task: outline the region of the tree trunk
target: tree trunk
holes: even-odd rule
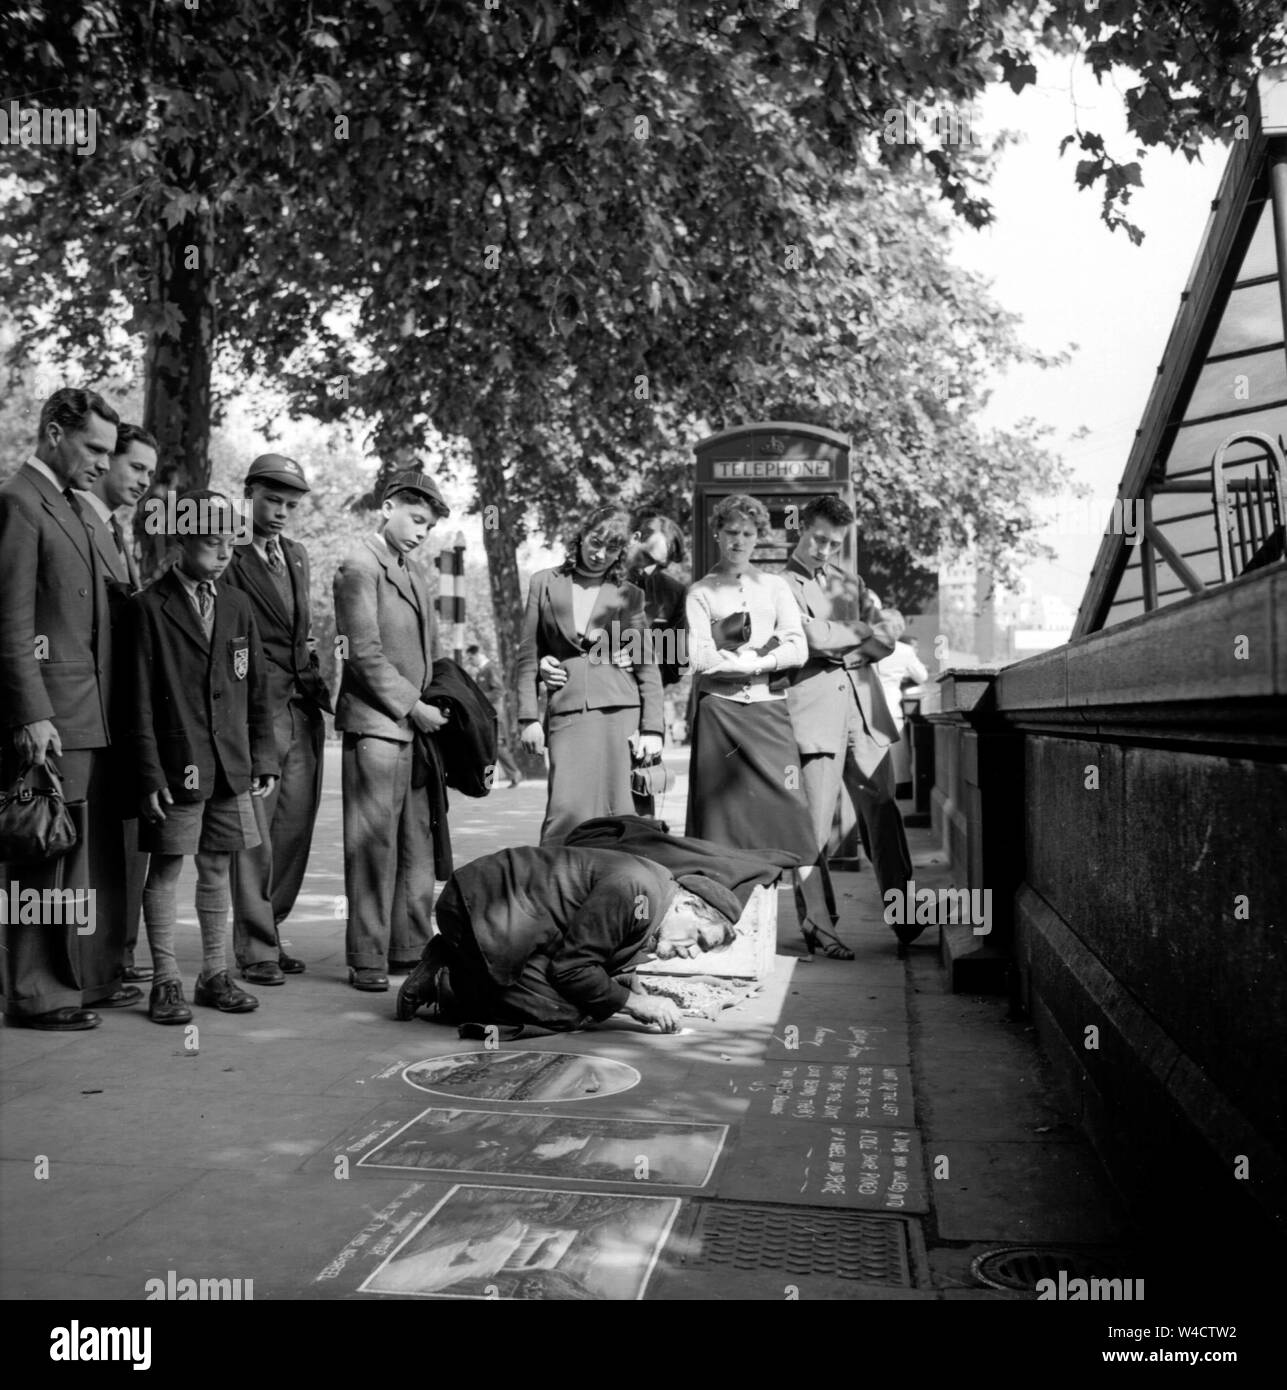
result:
[[[523,751],[518,741],[518,713],[516,669],[521,638],[524,601],[517,563],[517,548],[525,538],[525,526],[510,499],[500,443],[491,435],[475,434],[470,439],[478,495],[483,505],[483,538],[488,567],[498,660],[509,696],[504,705],[512,753],[525,774],[545,778],[544,761]]]
[[[178,328],[167,328],[165,322],[154,324],[149,334],[145,361],[146,382],[144,426],[156,436],[159,445],[157,469],[149,495],[164,500],[169,492],[209,485],[212,420],[212,376],[216,339],[213,213],[204,199],[200,207],[173,227],[160,230],[151,308],[157,314],[177,315]],[[166,537],[146,533],[141,537],[144,573],[152,576],[159,570],[166,551]],[[146,509],[141,506],[137,514],[142,520]]]

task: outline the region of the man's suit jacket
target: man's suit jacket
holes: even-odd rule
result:
[[[65,751],[108,746],[112,647],[106,575],[83,522],[61,491],[36,469],[26,465],[0,488],[0,721],[10,729],[44,719],[53,720]]]
[[[293,621],[266,564],[253,544],[236,545],[232,559],[219,582],[242,591],[250,598],[267,661],[268,700],[275,713],[282,710],[295,697],[321,710],[331,711],[331,699],[314,653],[308,645],[311,633],[309,560],[304,546],[283,536],[279,541],[294,600]]]
[[[131,598],[125,608],[125,643],[129,661],[130,743],[135,756],[136,793],[139,798],[167,786],[176,802],[200,802],[215,794],[220,770],[226,779],[225,793],[248,791],[253,776],[279,775],[271,709],[267,701],[265,659],[249,599],[238,591],[215,585],[214,629],[208,640],[194,605],[174,569]]]
[[[414,731],[409,715],[431,677],[435,642],[435,623],[429,590],[409,566],[404,566],[381,537],[364,537],[354,552],[342,561],[334,576],[333,587],[337,634],[347,642],[335,723],[340,732],[374,735],[399,742],[412,742]]]
[[[644,593],[645,617],[656,638],[659,672],[663,688],[677,683],[686,669],[687,621],[685,600],[687,591],[685,584],[663,568],[657,567],[632,577]],[[661,659],[672,655],[676,658],[672,662]]]
[[[551,958],[550,979],[560,993],[597,1021],[619,1011],[627,1001],[629,990],[613,979],[636,964],[673,899],[677,884],[667,868],[616,850],[517,847],[486,855],[457,870],[452,879],[467,909],[472,934],[491,977],[499,986],[514,984],[528,959],[538,951]]]
[[[569,674],[565,685],[549,693],[548,712],[553,715],[605,708],[641,707],[640,732],[661,734],[663,727],[661,682],[651,645],[645,638],[644,593],[635,584],[602,584],[586,630],[605,630],[610,640],[597,646],[577,635],[573,610],[573,582],[571,574],[558,568],[535,572],[530,584],[517,670],[520,724],[526,724],[538,719],[538,671],[541,658],[550,654],[561,661]],[[607,660],[604,653],[620,651],[624,646],[634,658],[633,669],[626,671]]]
[[[814,576],[792,557],[782,573],[800,607],[809,655],[806,665],[790,673],[788,699],[793,728],[802,754],[826,753],[837,754],[844,748],[850,701],[856,699],[867,733],[879,747],[899,741],[899,732],[872,664],[891,653],[898,635],[888,622],[838,621],[832,618],[833,600]],[[823,566],[822,580],[853,584],[854,579],[836,566]],[[866,586],[857,578],[857,606],[860,613],[869,611]]]

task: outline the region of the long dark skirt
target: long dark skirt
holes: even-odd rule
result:
[[[540,838],[540,845],[560,845],[569,833],[584,821],[603,816],[633,815],[629,737],[638,730],[640,711],[636,706],[593,710],[549,716],[546,728],[549,768],[548,800]]]
[[[699,697],[692,737],[689,774],[687,835],[745,850],[765,848],[781,849],[799,855],[803,865],[813,864],[819,857],[801,771],[801,759],[785,700],[742,703],[706,695]]]

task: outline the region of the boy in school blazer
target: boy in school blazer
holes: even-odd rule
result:
[[[339,565],[333,583],[337,635],[344,664],[335,722],[343,736],[342,783],[345,885],[348,908],[346,951],[350,985],[359,990],[376,992],[388,990],[387,970],[403,973],[413,969],[433,933],[432,912],[435,885],[430,800],[424,788],[412,788],[414,733],[434,734],[448,722],[448,715],[421,699],[433,670],[436,625],[427,587],[406,562],[448,510],[432,477],[409,469],[393,476],[384,490],[379,531],[363,540]]]
[[[305,964],[283,951],[278,930],[293,908],[302,884],[321,798],[325,728],[323,713],[332,707],[312,646],[309,566],[306,548],[282,534],[290,516],[309,489],[299,462],[278,454],[265,454],[253,460],[245,479],[253,532],[251,543],[237,546],[221,583],[242,591],[250,600],[266,657],[266,682],[281,775],[270,794],[254,803],[261,844],[234,855],[231,878],[234,909],[233,946],[243,978],[254,984],[283,985],[287,974],[303,973]]]
[[[143,896],[144,918],[155,970],[148,1015],[157,1023],[174,1024],[190,1021],[174,951],[176,884],[186,855],[196,856],[196,909],[201,932],[203,960],[194,1002],[228,1012],[249,1012],[259,1001],[233,984],[226,968],[231,854],[260,841],[250,797],[268,795],[279,771],[265,681],[265,658],[249,600],[240,591],[215,584],[232,557],[232,505],[221,494],[202,490],[178,498],[180,556],[173,567],[128,602],[126,633],[131,679],[132,741],[140,812],[139,849],[152,855]]]

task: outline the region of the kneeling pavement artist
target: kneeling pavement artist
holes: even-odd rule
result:
[[[661,865],[621,851],[554,846],[511,848],[476,859],[453,874],[436,908],[438,934],[426,945],[422,959],[398,993],[396,1018],[408,1020],[424,1005],[436,1005],[440,1021],[459,1024],[531,1025],[552,1030],[572,1030],[621,1013],[670,1033],[679,1027],[679,1011],[672,1001],[642,993],[630,972],[648,955],[690,957],[731,944],[742,905],[726,888],[699,874],[675,876]]]

